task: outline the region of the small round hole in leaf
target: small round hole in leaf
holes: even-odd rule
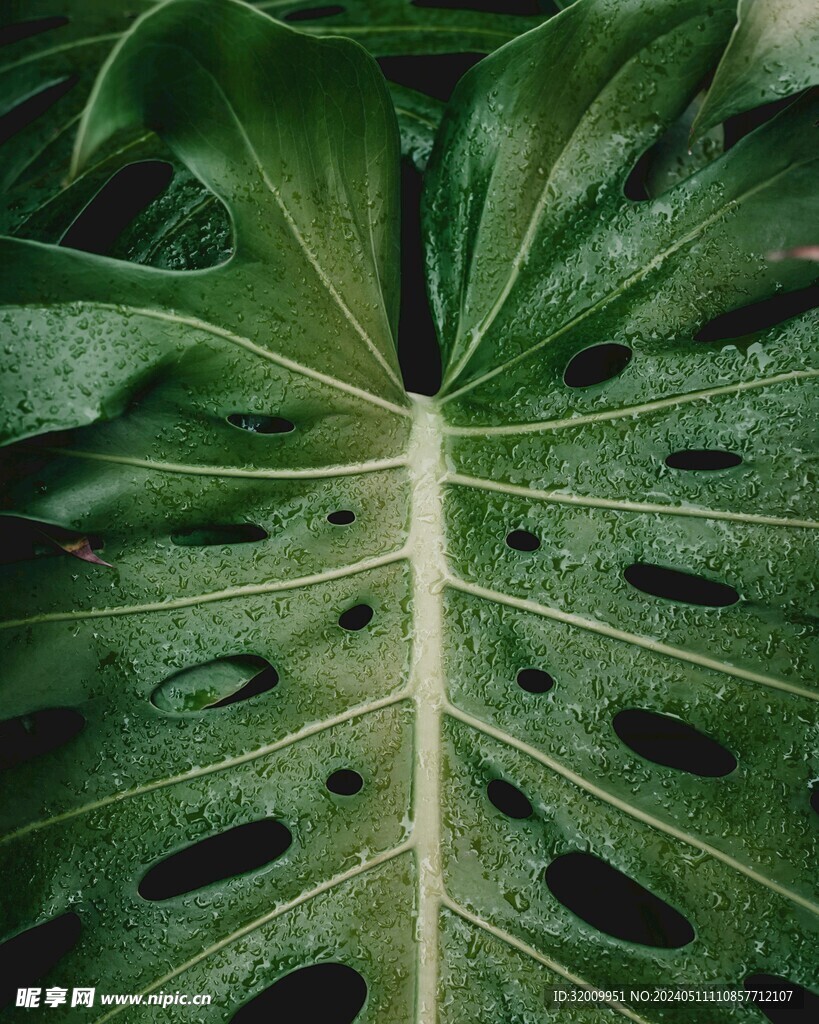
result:
[[[327,962],[303,967],[286,974],[256,996],[234,1015],[229,1024],[268,1024],[300,1021],[318,1024],[352,1024],[358,1017],[367,998],[367,986],[362,975],[347,965],[336,962]]]
[[[338,622],[341,627],[349,631],[357,631],[363,629],[373,618],[373,610],[368,604],[359,604],[343,612],[339,618]]]
[[[350,510],[338,510],[327,515],[327,520],[330,524],[340,526],[349,525],[356,521],[356,514]]]
[[[690,471],[713,471],[732,468],[741,464],[743,460],[741,456],[732,452],[713,449],[692,449],[678,451],[668,455],[665,460],[665,464],[670,468]]]
[[[564,383],[570,388],[585,388],[608,381],[618,375],[626,368],[632,357],[632,350],[626,346],[614,343],[604,343],[587,348],[576,354],[569,362],[564,373]]]
[[[286,418],[263,415],[252,413],[234,413],[227,416],[227,421],[232,425],[240,429],[253,433],[267,435],[291,433],[295,428],[295,424]]]
[[[326,780],[326,785],[328,790],[338,795],[347,796],[351,796],[357,794],[363,786],[363,778],[359,773],[351,769],[340,769],[333,772]]]
[[[535,535],[528,531],[520,529],[511,531],[507,536],[506,541],[507,546],[515,550],[526,552],[530,552],[536,550],[540,547],[540,540]]]
[[[530,817],[533,812],[532,806],[529,800],[517,787],[502,779],[494,779],[487,785],[487,795],[491,803],[502,813],[509,818],[518,819],[524,819]]]
[[[554,686],[554,679],[550,674],[542,670],[534,668],[527,668],[519,671],[516,678],[518,686],[525,691],[534,694],[539,694],[547,692]]]

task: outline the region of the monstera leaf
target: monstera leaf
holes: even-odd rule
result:
[[[141,17],[109,55],[79,123],[72,172],[79,174],[120,139],[153,131],[221,215],[231,242],[192,270],[157,258],[153,267],[19,237],[2,240],[6,464],[3,712],[6,768],[3,938],[11,985],[96,986],[96,1008],[51,1007],[49,1015],[154,1021],[156,999],[207,992],[211,1005],[165,1004],[168,1021],[282,1020],[296,998],[302,1020],[370,1022],[692,1021],[705,1024],[764,1019],[756,1005],[738,1001],[644,1003],[630,991],[675,984],[737,990],[786,984],[810,1002],[818,937],[816,866],[815,526],[810,505],[814,313],[765,326],[732,312],[811,284],[813,265],[766,255],[814,243],[817,101],[804,96],[721,155],[699,151],[696,172],[652,179],[648,200],[623,192],[639,158],[684,119],[731,37],[735,14],[728,0],[581,0],[480,63],[463,78],[446,110],[425,177],[424,216],[429,293],[444,358],[443,388],[434,400],[404,393],[397,361],[399,132],[391,97],[374,60],[354,41],[305,35],[233,0],[170,0]],[[161,248],[174,242],[155,212],[145,231]],[[143,1005],[99,1001],[114,993],[143,997]],[[576,1001],[592,985],[604,1001]]]

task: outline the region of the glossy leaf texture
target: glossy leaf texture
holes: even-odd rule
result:
[[[73,944],[36,984],[96,984],[98,992],[213,992],[197,1021],[248,1020],[347,986],[350,1020],[363,1024],[633,1020],[662,1024],[731,1024],[765,1019],[751,1003],[638,1003],[627,991],[669,985],[743,987],[745,980],[773,974],[814,993],[819,941],[816,687],[815,312],[698,340],[718,316],[810,285],[815,267],[766,254],[807,244],[816,209],[816,100],[806,96],[721,154],[718,135],[688,159],[679,143],[735,25],[732,4],[674,0],[581,0],[483,60],[458,83],[430,155],[425,134],[410,152],[425,172],[424,211],[428,287],[445,362],[443,389],[434,400],[404,393],[397,364],[399,127],[393,100],[374,60],[354,41],[303,34],[233,0],[169,0],[141,19],[110,54],[77,130],[74,164],[79,175],[124,134],[156,132],[168,157],[222,214],[232,241],[196,270],[174,256],[183,232],[154,209],[143,226],[156,266],[13,237],[1,241],[7,495],[2,733],[14,742],[1,846],[8,894],[2,940],[60,926]],[[627,990],[626,999],[554,1007],[549,991]],[[626,196],[626,182],[646,152],[658,154],[641,201]],[[156,1019],[148,1005],[122,1011],[128,1021]],[[191,1020],[190,1006],[164,1008],[169,1021]],[[408,97],[407,108],[434,122],[437,112]],[[70,545],[100,555],[98,564],[66,553]]]
[[[732,115],[763,104],[783,99],[809,87],[819,85],[819,17],[811,0],[777,0],[776,4],[762,0],[740,0],[738,7],[738,21],[728,47],[720,63],[707,101],[695,125],[695,131],[705,131]]]

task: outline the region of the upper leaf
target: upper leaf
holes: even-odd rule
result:
[[[819,16],[814,6],[804,0],[777,0],[773,3],[762,0],[739,0],[737,23],[728,46],[721,60],[706,101],[694,125],[694,131],[702,133],[730,116],[759,105],[784,98],[810,86],[819,84]]]

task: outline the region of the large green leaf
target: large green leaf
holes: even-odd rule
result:
[[[715,343],[694,340],[712,317],[812,280],[808,263],[767,261],[767,252],[807,244],[816,201],[815,101],[803,100],[694,173],[637,203],[622,192],[633,165],[688,109],[732,33],[732,7],[686,0],[582,0],[470,70],[449,104],[426,175],[425,216],[430,294],[446,363],[442,393],[433,400],[403,394],[395,357],[398,130],[391,98],[373,60],[352,41],[303,36],[232,0],[171,0],[137,23],[108,60],[80,126],[75,162],[82,167],[118,133],[148,129],[226,208],[234,238],[230,257],[201,271],[142,266],[17,238],[2,241],[9,537],[30,531],[28,556],[6,567],[4,719],[70,707],[86,726],[60,748],[13,768],[5,813],[6,937],[73,911],[82,935],[43,984],[96,984],[98,992],[212,992],[211,1008],[168,1007],[168,1020],[219,1021],[295,968],[339,960],[361,973],[369,990],[358,1024],[631,1020],[715,1024],[762,1019],[755,1007],[733,1003],[543,1006],[550,987],[733,986],[762,971],[814,985],[819,924],[815,872],[819,819],[809,801],[816,767],[815,560],[810,401],[816,314]],[[656,942],[619,939],[570,912],[544,872],[593,857],[617,869],[685,916],[695,935],[678,949],[651,919]],[[268,817],[286,827],[293,842],[271,864],[162,901],[139,895],[145,872],[198,841]],[[629,708],[681,719],[734,755],[738,765],[722,777],[702,777],[636,754],[612,725]],[[603,343],[632,356],[618,377],[570,387],[563,374]],[[677,599],[650,594],[627,581],[635,564],[690,574]],[[676,469],[665,457],[689,449],[738,453],[742,464],[712,472]],[[344,796],[325,784],[341,768],[359,773],[363,788]],[[95,1011],[101,1019],[154,1020],[148,1006]],[[270,664],[276,674],[245,699],[255,668]],[[691,575],[723,585],[708,607]],[[651,914],[632,886],[625,920]],[[594,885],[575,871],[575,890]]]

